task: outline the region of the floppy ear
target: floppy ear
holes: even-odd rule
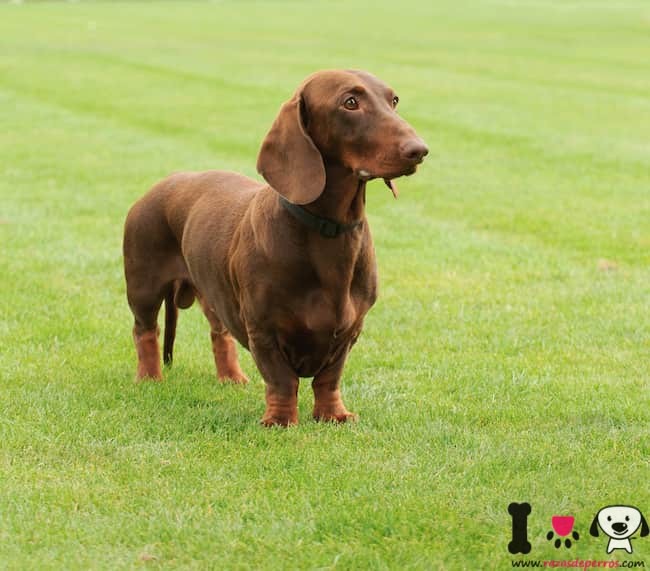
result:
[[[595,537],[599,537],[598,524],[598,514],[596,514],[590,528],[590,534]]]
[[[650,533],[650,529],[646,520],[642,514],[640,514],[641,516],[641,531],[640,536],[643,537],[648,536]]]
[[[289,201],[295,204],[307,204],[317,199],[324,190],[326,176],[323,160],[319,151],[306,131],[303,124],[304,102],[300,90],[287,102],[283,104],[269,132],[263,142],[257,159],[257,170],[272,187]]]

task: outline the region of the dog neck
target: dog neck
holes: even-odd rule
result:
[[[326,165],[326,182],[324,190],[318,199],[303,207],[316,216],[328,218],[343,224],[351,224],[363,220],[365,216],[365,202],[366,182],[359,179],[353,172],[342,165]]]

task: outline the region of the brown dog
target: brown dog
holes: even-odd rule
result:
[[[219,171],[173,174],[159,183],[130,209],[125,225],[124,255],[128,302],[136,320],[133,332],[138,357],[137,378],[161,379],[157,316],[164,299],[166,306],[164,361],[171,363],[178,307],[187,309],[197,297],[211,326],[211,336],[218,377],[240,383],[248,382],[238,363],[234,338],[250,351],[266,383],[266,410],[262,419],[264,426],[296,424],[298,377],[312,377],[315,400],[313,415],[316,419],[342,422],[355,417],[342,403],[339,384],[346,358],[361,331],[365,314],[375,302],[377,289],[376,260],[365,213],[366,180],[382,178],[395,194],[392,179],[413,173],[429,149],[395,110],[398,100],[392,89],[370,74],[357,71],[321,71],[307,78],[289,101],[283,105],[260,150],[257,167],[268,185],[234,173]]]

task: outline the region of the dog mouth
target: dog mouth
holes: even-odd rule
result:
[[[385,184],[391,191],[395,199],[398,199],[399,192],[394,180],[395,179],[404,176],[409,176],[415,173],[417,169],[417,165],[422,161],[412,165],[407,169],[386,175],[371,174],[373,173],[364,169],[360,169],[355,173],[359,179],[363,181],[369,181],[378,178],[382,178]]]

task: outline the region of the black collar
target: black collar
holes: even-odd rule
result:
[[[315,215],[298,205],[291,203],[282,196],[279,196],[280,204],[295,218],[303,224],[313,230],[317,231],[322,236],[326,238],[335,238],[342,234],[353,230],[361,226],[363,221],[361,220],[348,224],[343,224],[333,220]]]

